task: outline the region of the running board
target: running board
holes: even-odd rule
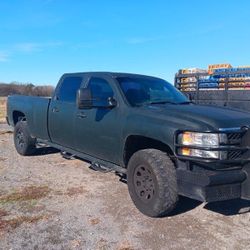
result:
[[[124,174],[126,175],[127,171],[127,169],[125,168],[110,162],[102,160],[87,154],[73,150],[74,149],[64,147],[60,145],[53,143],[49,141],[38,139],[39,144],[40,143],[43,143],[47,145],[55,148],[60,150],[66,154],[67,156],[76,157],[88,162],[92,164],[91,165],[90,168],[96,171],[100,171],[105,173],[110,172],[114,172]]]
[[[60,152],[63,158],[69,160],[71,160],[75,158],[75,155],[69,153],[65,151],[62,151]]]
[[[97,163],[99,162],[94,162],[94,164],[93,162],[89,168],[95,171],[99,171],[105,173],[112,172],[112,171],[116,172],[118,170],[116,166],[110,166],[108,167],[102,164]]]

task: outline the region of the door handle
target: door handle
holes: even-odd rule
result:
[[[52,107],[52,112],[55,113],[59,112],[59,109],[55,107],[53,109]]]
[[[82,113],[78,113],[77,116],[77,117],[83,119],[81,118],[86,118],[87,116],[85,113],[81,112]]]

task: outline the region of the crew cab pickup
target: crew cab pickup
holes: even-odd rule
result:
[[[137,208],[143,213],[152,217],[157,217],[169,214],[177,204],[179,195],[185,196],[205,202],[209,202],[233,199],[237,198],[250,199],[250,113],[232,109],[193,104],[171,84],[159,78],[134,74],[102,72],[64,74],[59,81],[52,98],[46,98],[23,96],[9,96],[7,106],[7,122],[14,127],[14,141],[17,152],[22,155],[31,155],[41,143],[54,147],[69,155],[77,157],[90,162],[93,169],[105,172],[113,171],[121,176],[127,182],[130,195]]]

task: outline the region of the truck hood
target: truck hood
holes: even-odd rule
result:
[[[250,126],[250,112],[247,112],[234,109],[219,107],[202,105],[186,104],[181,105],[167,104],[151,105],[145,107],[150,113],[153,112],[156,116],[156,114],[162,118],[165,117],[165,119],[172,121],[175,120],[179,123],[182,123],[186,127],[194,128],[198,129],[197,124],[200,128],[210,130],[217,130],[221,128],[233,128],[245,126]]]

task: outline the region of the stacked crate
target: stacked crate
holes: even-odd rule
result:
[[[215,78],[211,76],[207,77],[202,78],[204,79],[199,79],[199,84],[198,86],[200,90],[208,90],[206,89],[213,90],[217,90],[219,86],[219,82],[218,79]]]
[[[186,68],[188,69],[183,69],[179,70],[179,73],[184,74],[189,74],[202,73],[206,73],[207,71],[202,69],[196,68]]]
[[[194,68],[189,68],[185,69],[181,69],[177,74],[177,75],[181,75],[183,77],[178,77],[176,80],[176,84],[177,86],[180,90],[185,92],[190,91],[195,91],[197,87],[197,81],[196,74],[203,73],[207,73],[207,71],[202,69]]]
[[[214,70],[221,69],[223,69],[232,68],[231,64],[225,63],[227,64],[213,64],[208,66],[208,72],[211,76],[213,74]]]
[[[213,72],[214,77],[219,80],[219,89],[224,90],[226,86],[226,81],[227,83],[229,91],[230,90],[241,90],[250,89],[250,66],[238,66],[240,67],[235,67],[221,68],[215,69]]]
[[[217,64],[209,65],[207,70],[200,69],[196,68],[182,69],[177,72],[175,79],[175,86],[180,90],[186,92],[200,90],[225,90],[226,88],[230,90],[250,90],[250,66],[246,66],[232,67],[231,64],[226,63],[224,64]]]

